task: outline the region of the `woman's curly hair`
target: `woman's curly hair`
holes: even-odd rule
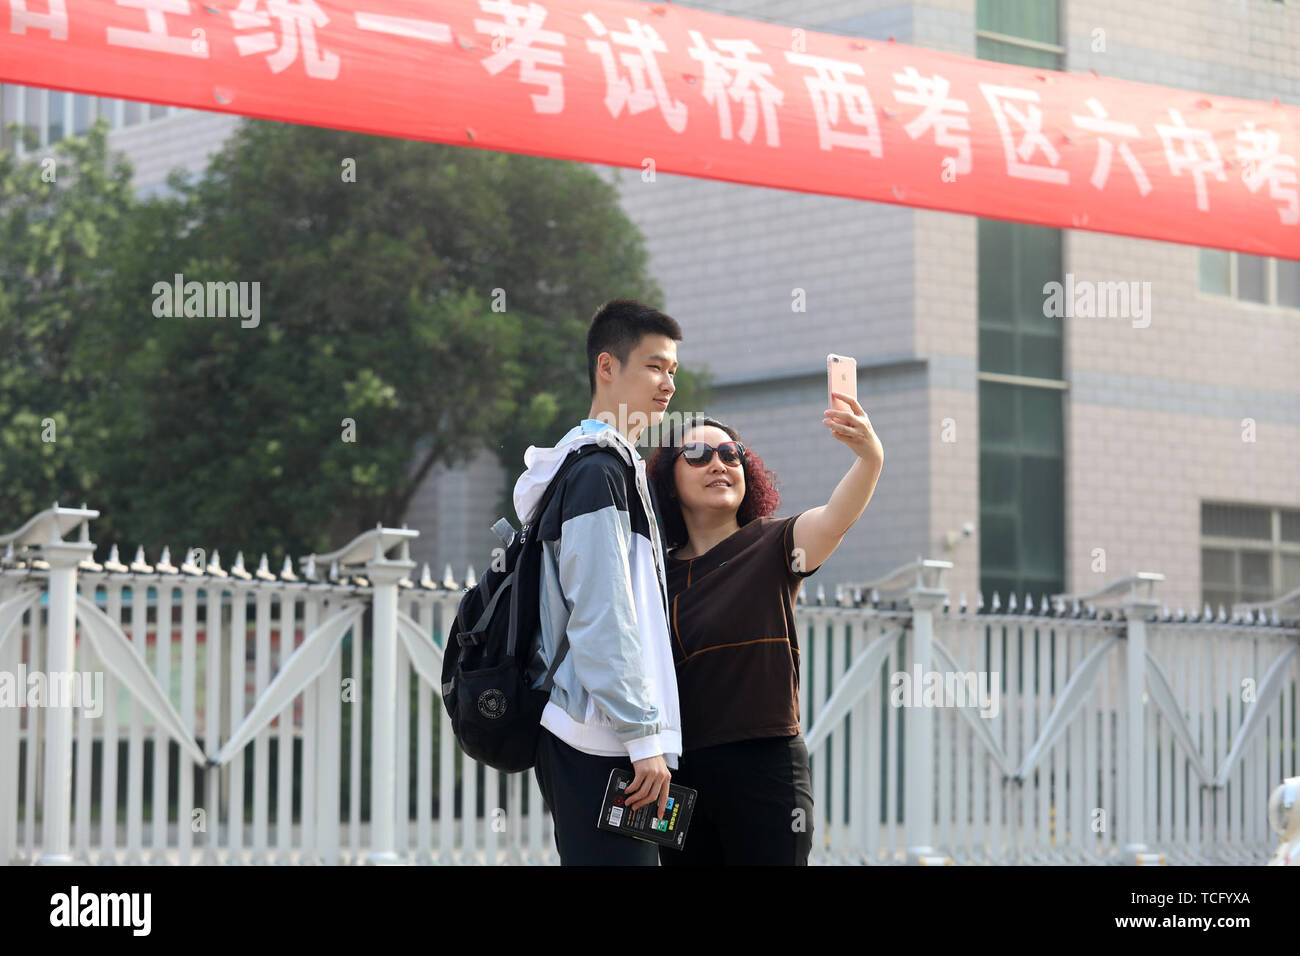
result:
[[[705,415],[693,415],[685,423],[674,425],[664,443],[654,454],[647,467],[647,475],[655,493],[666,550],[673,550],[688,543],[689,536],[677,496],[673,472],[677,451],[683,446],[686,433],[699,426],[714,426],[726,432],[733,440],[743,442],[736,430],[723,422]],[[752,450],[747,447],[741,463],[747,489],[737,511],[737,524],[742,526],[757,518],[771,516],[780,502],[777,477]]]

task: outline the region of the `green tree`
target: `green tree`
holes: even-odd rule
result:
[[[0,150],[0,529],[10,530],[54,502],[79,505],[93,483],[79,454],[83,437],[77,412],[86,394],[88,372],[75,345],[104,307],[115,239],[133,209],[129,164],[108,161],[105,124],[99,123],[84,138],[61,140],[48,154],[19,161],[12,150]],[[37,144],[28,138],[26,148],[35,151]]]
[[[118,257],[111,298],[82,354],[98,370],[91,416],[93,500],[101,503],[114,539],[268,551],[274,558],[325,549],[378,522],[399,523],[417,487],[433,466],[461,464],[487,446],[517,475],[526,445],[556,438],[589,408],[583,339],[591,313],[603,299],[628,295],[659,303],[640,236],[617,205],[615,190],[586,166],[539,158],[246,120],[197,182],[170,180],[179,197],[141,203]],[[259,283],[260,321],[247,329],[239,318],[156,317],[157,286],[178,273],[190,281]],[[355,423],[355,441],[345,441],[345,420]]]

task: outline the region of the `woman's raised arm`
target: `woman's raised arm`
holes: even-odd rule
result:
[[[834,552],[847,532],[863,513],[872,496],[883,466],[883,447],[858,399],[836,391],[834,396],[848,403],[852,411],[828,409],[823,421],[833,437],[852,448],[857,457],[837,486],[826,504],[806,511],[796,520],[793,530],[794,547],[804,568],[817,568]]]

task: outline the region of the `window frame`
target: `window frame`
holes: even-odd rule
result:
[[[1278,309],[1300,313],[1300,305],[1288,305],[1278,301],[1278,292],[1277,265],[1279,261],[1293,262],[1297,260],[1281,260],[1277,257],[1257,257],[1265,260],[1265,281],[1267,302],[1259,302],[1240,298],[1238,284],[1238,264],[1240,253],[1234,250],[1213,249],[1208,247],[1196,247],[1196,268],[1195,299],[1212,303],[1232,302],[1235,306],[1257,310],[1273,310]],[[1229,294],[1204,291],[1201,287],[1201,251],[1222,252],[1229,256]]]
[[[1208,535],[1203,530],[1203,516],[1198,534],[1198,572],[1200,576],[1199,596],[1201,605],[1206,604],[1205,549],[1231,552],[1233,556],[1234,579],[1232,586],[1234,593],[1233,607],[1239,603],[1255,603],[1257,599],[1245,600],[1240,595],[1241,585],[1240,556],[1243,551],[1266,553],[1270,559],[1270,577],[1269,588],[1272,596],[1261,600],[1274,600],[1289,592],[1283,592],[1283,557],[1288,556],[1300,559],[1300,542],[1286,541],[1281,538],[1282,515],[1283,511],[1300,511],[1293,505],[1271,505],[1254,502],[1235,502],[1201,498],[1200,504],[1203,509],[1206,504],[1270,512],[1270,539]],[[1225,607],[1226,612],[1231,613],[1231,608]]]
[[[50,147],[64,139],[85,134],[75,132],[75,105],[77,95],[87,95],[91,116],[96,119],[104,115],[102,107],[112,105],[109,131],[163,122],[188,110],[175,106],[115,98],[95,96],[14,83],[0,83],[0,90],[17,90],[13,117],[5,116],[4,122],[16,121],[22,126],[33,125],[37,134],[37,145],[32,155],[42,155]],[[53,94],[65,94],[59,119],[65,134],[57,139],[50,139],[52,100]],[[131,124],[125,123],[125,105],[129,102],[138,106],[141,119]],[[29,91],[37,94],[36,114],[34,118],[28,115],[26,95]],[[20,160],[28,157],[20,135],[15,144],[15,154]],[[164,115],[151,118],[149,114],[154,109],[165,109]]]

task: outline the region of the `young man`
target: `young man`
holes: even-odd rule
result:
[[[521,522],[535,522],[542,546],[540,642],[530,672],[539,687],[565,633],[570,647],[559,665],[543,716],[535,773],[555,826],[555,838],[562,864],[658,865],[656,846],[596,829],[599,810],[612,768],[623,767],[635,774],[626,796],[629,809],[644,806],[663,816],[671,774],[681,752],[681,728],[675,671],[667,622],[667,587],[662,544],[644,461],[634,445],[643,427],[659,424],[675,389],[676,345],[683,338],[676,320],[643,303],[619,298],[606,303],[595,313],[586,339],[591,398],[590,416],[568,432],[553,449],[530,446],[524,457],[526,469],[514,488],[514,503]],[[569,470],[544,515],[533,515],[545,489],[569,452],[595,441],[615,451],[587,455]]]

